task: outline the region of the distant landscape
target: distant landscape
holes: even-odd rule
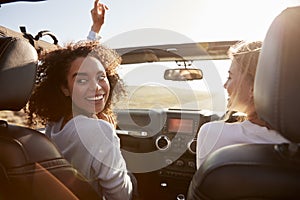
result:
[[[200,91],[190,90],[172,87],[167,87],[169,88],[164,87],[152,86],[127,86],[128,95],[122,100],[117,103],[116,107],[119,108],[181,108],[204,109],[202,108],[209,109],[211,106],[211,97],[209,93]]]
[[[169,88],[154,86],[127,86],[128,94],[122,100],[117,103],[115,107],[119,109],[142,108],[148,109],[169,108],[179,108],[202,109],[209,109],[211,106],[211,99],[210,95],[206,92],[196,91],[177,88],[167,87]],[[20,125],[24,125],[26,120],[26,116],[23,111],[0,111],[0,119],[6,120],[10,123]]]

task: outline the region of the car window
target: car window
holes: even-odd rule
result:
[[[164,70],[172,68],[176,68],[179,66],[175,61],[171,62],[160,62],[136,64],[129,64],[121,65],[119,69],[119,73],[126,86],[127,92],[127,97],[117,103],[116,108],[120,109],[135,108],[149,109],[154,108],[156,109],[161,108],[166,109],[170,108],[177,109],[208,110],[213,110],[219,112],[224,110],[224,104],[219,102],[225,102],[226,94],[223,85],[227,78],[227,75],[230,64],[230,59],[225,59],[223,60],[211,60],[193,61],[190,67],[201,69],[203,73],[203,80],[182,81],[164,80]],[[220,101],[214,101],[217,97]]]

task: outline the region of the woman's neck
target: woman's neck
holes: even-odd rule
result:
[[[73,105],[72,116],[73,117],[80,115],[82,115],[86,116],[90,118],[97,118],[96,114],[92,113],[89,113],[84,110],[80,108],[75,105]]]
[[[261,126],[269,128],[271,127],[263,120],[259,118],[256,112],[254,112],[248,115],[247,116],[247,120],[248,120],[253,123],[258,125]]]

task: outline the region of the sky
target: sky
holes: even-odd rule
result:
[[[146,44],[180,43],[188,41],[194,41],[198,42],[207,41],[235,40],[248,39],[263,39],[268,28],[273,19],[287,6],[294,6],[300,4],[300,0],[184,0],[101,0],[110,8],[106,13],[105,23],[101,31],[102,40],[107,43],[112,47],[120,47]],[[48,0],[40,2],[19,2],[7,4],[3,4],[0,8],[0,24],[16,31],[19,31],[19,26],[26,26],[28,32],[35,36],[40,30],[49,30],[55,34],[59,40],[59,44],[85,39],[91,26],[91,20],[90,11],[93,6],[93,0]],[[44,39],[51,41],[49,38]]]

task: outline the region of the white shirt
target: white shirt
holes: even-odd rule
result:
[[[220,121],[210,122],[203,125],[200,129],[197,138],[196,159],[197,170],[209,154],[222,147],[235,144],[250,143],[278,143],[289,142],[289,141],[273,130],[271,130],[253,123],[247,120],[242,122],[230,123],[225,123],[224,121]]]
[[[49,124],[46,129],[46,135],[50,136],[65,158],[81,173],[88,179],[94,188],[99,194],[103,194],[108,200],[125,200],[131,198],[133,188],[130,177],[127,172],[125,160],[122,156],[120,149],[120,141],[113,128],[112,125],[105,121],[97,119],[89,118],[85,116],[79,115],[68,121],[62,129],[61,128],[63,119],[57,123]]]
[[[100,33],[93,32],[95,31],[90,30],[88,35],[87,38],[89,40],[100,40],[101,38],[102,37],[98,34]]]

